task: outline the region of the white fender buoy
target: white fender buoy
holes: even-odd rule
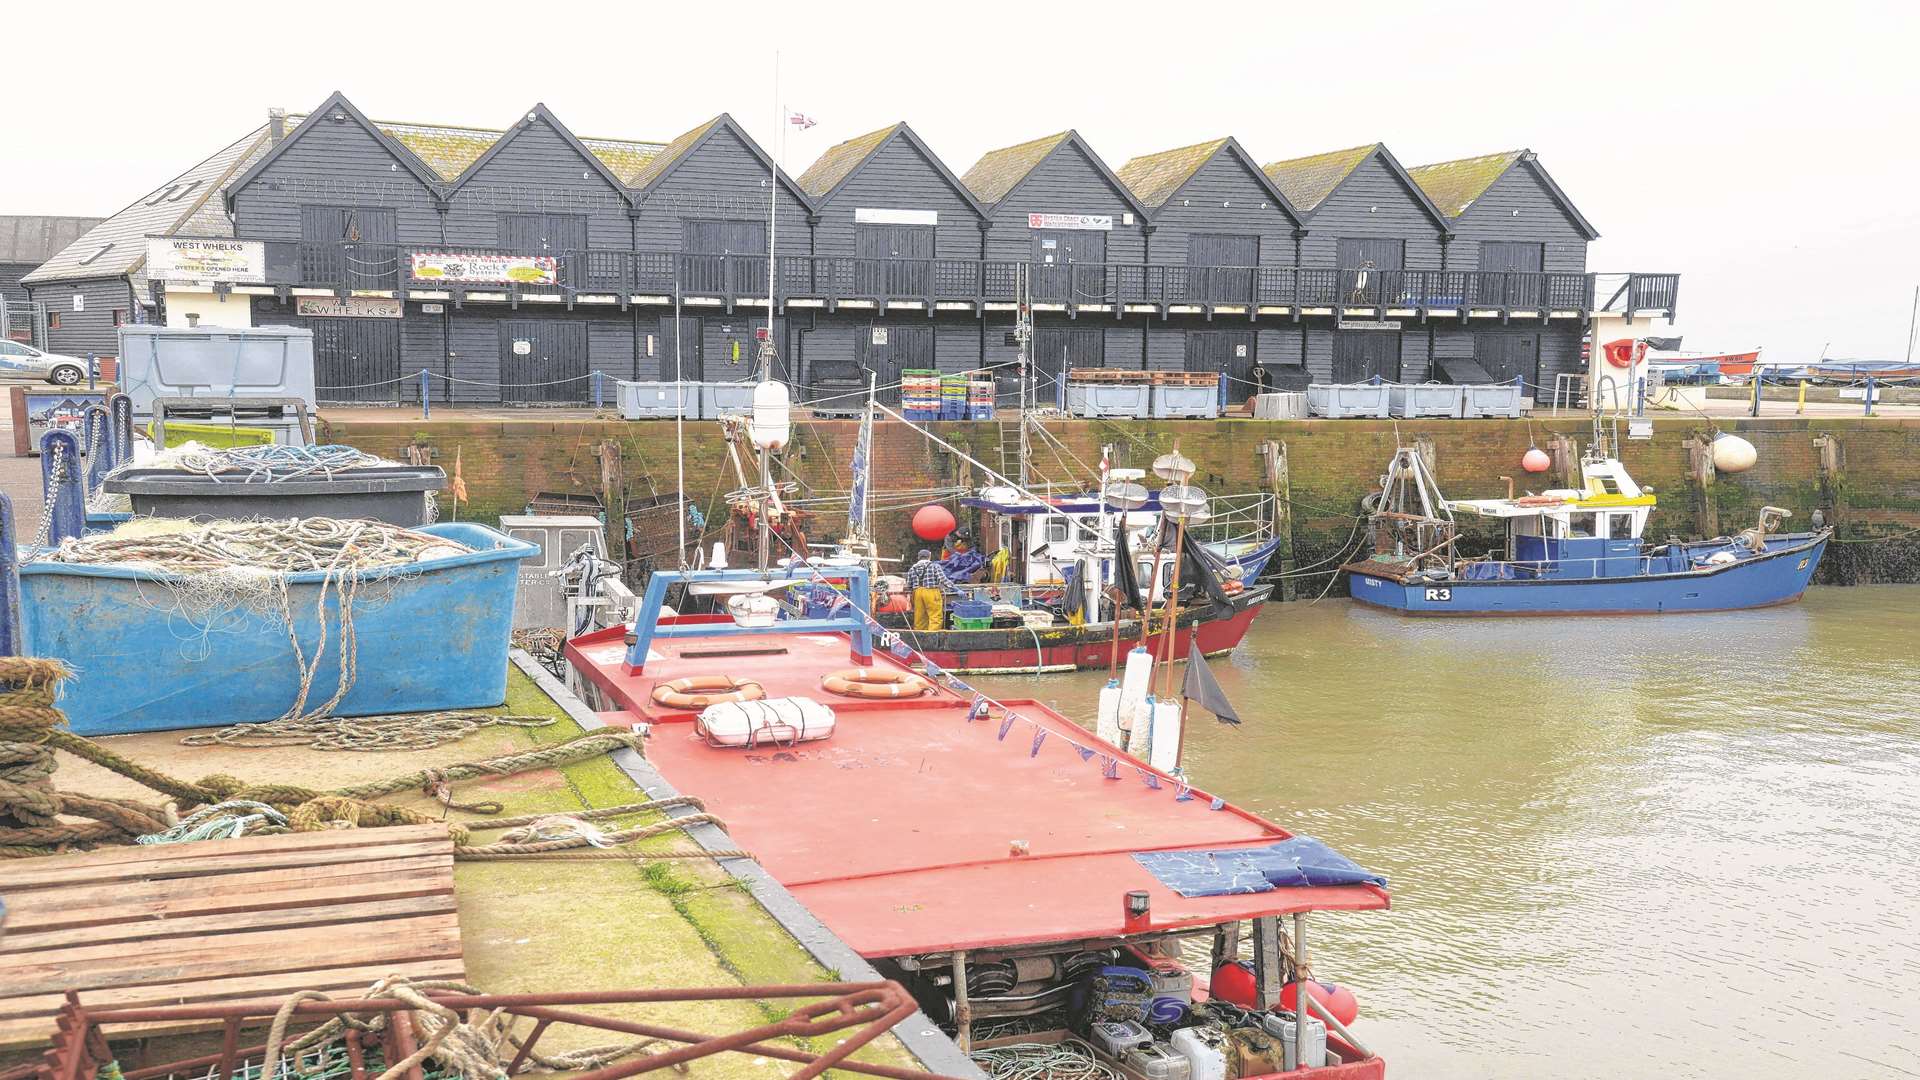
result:
[[[1118,680],[1111,680],[1099,691],[1096,731],[1096,736],[1109,743],[1118,745],[1123,737],[1119,720],[1122,689]]]
[[[1176,767],[1183,719],[1180,700],[1166,699],[1155,702],[1152,713],[1149,763],[1155,768],[1169,773]]]
[[[1152,724],[1156,699],[1149,695],[1141,701],[1132,719],[1126,750],[1129,755],[1137,759],[1145,760],[1150,755]]]
[[[1749,470],[1757,461],[1757,449],[1750,441],[1738,436],[1723,433],[1717,436],[1712,443],[1712,457],[1715,470],[1724,473],[1737,473]]]
[[[1127,655],[1122,679],[1121,692],[1117,709],[1117,725],[1123,732],[1132,730],[1142,702],[1146,698],[1151,681],[1153,665],[1152,654],[1142,647],[1134,647]],[[1118,739],[1113,739],[1113,744],[1126,750],[1126,744]]]

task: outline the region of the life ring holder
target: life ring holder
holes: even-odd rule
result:
[[[889,668],[854,669],[833,672],[823,678],[822,685],[829,692],[848,697],[882,699],[920,696],[932,690],[931,682],[915,673]]]
[[[682,709],[703,709],[714,704],[762,700],[767,696],[761,684],[752,680],[720,675],[703,675],[670,680],[655,685],[650,698],[655,704]]]

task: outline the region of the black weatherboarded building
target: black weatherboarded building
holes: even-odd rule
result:
[[[726,114],[666,142],[579,137],[539,104],[503,131],[374,121],[337,93],[311,112],[248,137],[235,165],[219,170],[217,198],[170,233],[257,242],[264,273],[211,288],[248,299],[255,324],[296,323],[315,329],[323,400],[411,402],[424,369],[438,398],[472,402],[579,402],[591,397],[590,372],[635,379],[747,379],[769,304],[767,206],[778,200],[772,331],[785,375],[812,401],[857,393],[871,375],[885,388],[906,368],[996,369],[1011,383],[1017,351],[1008,341],[1023,277],[1030,282],[1043,397],[1063,370],[1085,367],[1221,370],[1239,398],[1257,382],[1293,387],[1316,381],[1521,378],[1538,386],[1580,366],[1580,338],[1598,309],[1670,316],[1677,284],[1671,275],[1598,275],[1586,269],[1586,243],[1597,234],[1528,151],[1405,169],[1381,144],[1261,165],[1232,137],[1138,157],[1114,171],[1072,130],[992,151],[957,175],[903,122],[839,143],[792,179]],[[169,282],[153,280],[142,298],[163,310]]]

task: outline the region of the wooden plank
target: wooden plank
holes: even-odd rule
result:
[[[268,1000],[303,989],[337,990],[357,994],[393,972],[431,972],[433,978],[465,978],[462,960],[435,959],[391,964],[326,967],[274,973],[81,991],[83,1003],[90,1007],[122,1009],[171,1006],[189,1003]],[[44,994],[0,1000],[0,1022],[55,1013],[64,1004],[64,994]]]
[[[408,858],[183,879],[129,882],[110,886],[37,890],[17,896],[8,893],[10,931],[17,933],[154,918],[201,915],[264,909],[304,902],[326,902],[326,894],[351,888],[369,896],[415,896],[452,891],[452,855],[427,855]]]
[[[16,995],[75,989],[211,977],[236,971],[274,972],[310,967],[323,960],[341,964],[374,963],[383,960],[414,960],[452,957],[461,953],[457,918],[437,915],[413,919],[397,919],[380,922],[378,935],[329,927],[219,935],[171,940],[155,955],[141,955],[113,945],[26,954],[22,957],[0,954],[0,984]]]
[[[85,993],[83,1001],[94,1009],[161,1007],[191,1002],[228,1004],[275,1001],[300,990],[314,989],[338,998],[354,997],[380,979],[394,974],[415,980],[465,980],[464,964],[454,959],[294,972],[250,980],[223,980]],[[32,1012],[0,1016],[0,1051],[42,1045],[50,1039],[64,995],[49,995],[34,999],[14,999],[35,1003]],[[114,1038],[143,1037],[215,1029],[218,1025],[202,1021],[113,1026],[109,1034]]]
[[[22,870],[49,866],[97,868],[207,852],[215,848],[227,856],[286,850],[300,850],[324,848],[366,848],[383,844],[410,843],[447,838],[446,828],[438,824],[394,826],[376,829],[338,829],[253,835],[224,840],[210,840],[168,845],[120,845],[100,848],[93,851],[40,857],[30,861]]]
[[[69,865],[25,868],[16,876],[11,867],[7,884],[10,895],[31,890],[78,884],[99,884],[118,881],[239,873],[252,870],[279,869],[362,861],[370,857],[390,858],[451,852],[451,841],[443,835],[440,839],[396,844],[383,844],[371,850],[345,846],[249,853],[224,856],[219,853],[163,856],[139,862],[128,862],[99,867]],[[187,848],[205,848],[233,841],[208,841],[179,846]],[[33,862],[64,861],[57,857],[47,857]]]
[[[168,948],[167,938],[189,939],[203,935],[210,937],[274,929],[334,925],[344,922],[372,923],[389,919],[452,913],[456,907],[450,892],[422,897],[392,897],[386,894],[326,889],[332,900],[264,910],[163,918],[20,934],[10,926],[0,958],[0,970],[6,969],[7,961],[21,954],[114,943],[147,942],[146,948]]]

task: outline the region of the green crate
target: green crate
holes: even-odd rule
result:
[[[983,618],[968,618],[954,617],[952,627],[956,630],[985,630],[990,628],[992,622],[991,617]]]

